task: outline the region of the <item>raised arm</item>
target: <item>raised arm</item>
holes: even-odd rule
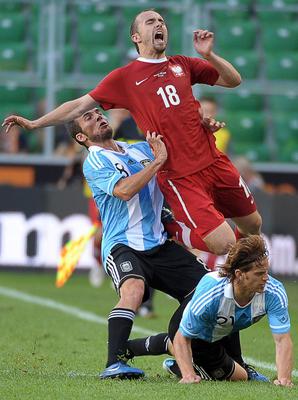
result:
[[[291,376],[293,367],[293,346],[291,338],[290,333],[285,333],[283,334],[273,334],[274,339],[276,348],[276,360],[277,374],[277,378],[274,382],[275,385],[288,386],[294,386],[291,380]]]
[[[188,338],[182,335],[180,331],[178,330],[174,338],[173,346],[174,350],[174,354],[179,367],[181,372],[182,378],[179,383],[199,383],[201,379],[195,372],[193,366],[192,362],[192,358],[191,339]]]
[[[15,125],[18,125],[27,130],[31,130],[48,126],[63,124],[66,122],[73,120],[77,118],[90,109],[95,107],[97,104],[93,98],[88,94],[71,101],[64,103],[52,111],[48,113],[36,120],[32,121],[17,115],[12,115],[4,119],[2,126],[6,127],[6,132],[9,132],[10,128]]]
[[[155,159],[141,171],[137,173],[126,178],[120,179],[115,186],[113,191],[113,195],[125,201],[128,201],[146,185],[163,165],[167,158],[167,151],[165,146],[162,140],[162,135],[157,135],[154,131],[151,135],[148,131],[146,139],[151,146],[155,157]]]
[[[226,60],[217,55],[213,51],[214,37],[214,33],[210,32],[207,30],[197,29],[199,30],[194,31],[193,41],[195,50],[205,59],[212,64],[214,68],[218,71],[219,77],[215,84],[221,86],[233,88],[241,84],[241,77],[239,73],[233,66],[233,65]]]

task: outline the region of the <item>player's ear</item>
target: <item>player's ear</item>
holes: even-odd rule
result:
[[[139,33],[135,32],[132,36],[131,34],[131,40],[135,43],[140,43],[141,41],[141,39]]]
[[[84,134],[82,133],[78,133],[76,134],[76,138],[79,142],[83,142],[83,143],[87,141],[88,137]]]

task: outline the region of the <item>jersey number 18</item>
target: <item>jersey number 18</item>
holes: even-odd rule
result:
[[[157,94],[160,95],[161,95],[163,101],[166,108],[168,108],[172,105],[175,106],[179,104],[180,104],[180,99],[177,93],[176,87],[172,85],[168,85],[164,87],[166,88],[161,87],[157,90]]]

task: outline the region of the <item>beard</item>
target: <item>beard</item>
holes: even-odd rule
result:
[[[101,142],[112,139],[113,135],[113,131],[111,127],[109,126],[107,126],[104,131],[100,131],[102,132],[96,134],[93,140],[95,142]]]

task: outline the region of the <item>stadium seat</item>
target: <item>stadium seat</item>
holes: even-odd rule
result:
[[[101,48],[101,49],[97,46],[92,48],[90,47],[82,50],[80,59],[81,59],[81,73],[105,74],[109,72],[113,69],[119,67],[121,63],[121,59],[119,54],[119,50],[116,48]]]
[[[113,15],[113,11],[114,11],[112,7],[102,3],[93,4],[91,2],[87,3],[78,4],[76,8],[76,13],[77,13],[79,17],[86,16],[93,16],[100,15],[101,17],[108,16],[108,17]]]
[[[67,88],[63,88],[56,93],[56,104],[58,105],[64,103],[64,102],[72,100],[78,97],[79,97],[78,91],[75,89]]]
[[[23,9],[24,4],[22,3],[14,3],[9,1],[5,1],[7,2],[1,3],[1,12],[4,13],[17,12],[21,12]]]
[[[228,21],[223,25],[221,24],[217,26],[215,30],[216,40],[216,46],[221,50],[230,49],[234,49],[249,50],[253,48],[256,40],[256,26],[254,21],[249,20],[247,21]]]
[[[263,106],[263,97],[260,95],[252,93],[246,90],[241,90],[234,93],[228,93],[220,96],[220,102],[224,110],[228,112],[239,111],[255,111],[262,110]]]
[[[0,86],[0,104],[3,103],[3,104],[10,103],[29,103],[33,96],[33,89],[28,87],[23,87],[19,86],[16,82],[11,81],[6,83],[6,85],[4,85]]]
[[[217,4],[221,6],[225,5],[227,9],[229,8],[231,9],[239,7],[251,7],[254,2],[254,0],[211,0],[213,1],[204,0],[206,4],[212,3],[216,5],[218,5]],[[201,5],[203,1],[201,0],[195,0],[197,3]]]
[[[28,56],[26,46],[22,43],[9,43],[5,44],[0,44],[0,70],[5,71],[19,71],[26,70],[28,62]]]
[[[74,50],[72,46],[68,45],[64,47],[64,72],[73,72],[74,68],[75,68],[74,55]]]
[[[216,26],[224,24],[228,21],[239,21],[248,20],[250,16],[249,11],[248,9],[236,9],[231,8],[227,9],[218,9],[212,10],[212,25],[216,27]]]
[[[233,64],[239,71],[243,79],[255,79],[258,77],[259,63],[259,59],[258,55],[255,51],[251,51],[247,50],[245,51],[238,50],[236,53],[235,51],[231,52],[225,51],[225,58]]]
[[[262,143],[265,138],[265,118],[263,112],[234,112],[226,113],[225,120],[231,132],[234,141],[240,143]]]
[[[297,138],[291,140],[287,142],[282,146],[279,146],[278,150],[276,154],[276,157],[278,161],[283,162],[298,163],[298,142]]]
[[[11,42],[15,42],[20,41],[24,39],[25,25],[25,19],[22,13],[8,13],[10,14],[0,13],[0,40],[2,43]]]
[[[294,92],[287,92],[280,95],[273,95],[269,96],[268,101],[270,108],[273,113],[290,112],[294,112],[298,113],[298,95]]]
[[[34,119],[36,115],[35,108],[34,104],[32,102],[27,104],[25,103],[19,104],[21,103],[12,103],[0,104],[0,120],[3,121],[3,119],[11,114],[16,114],[24,116],[26,118],[30,119]]]
[[[37,46],[39,38],[40,33],[39,29],[40,29],[39,25],[39,21],[37,17],[33,18],[30,24],[29,29],[29,34],[31,39],[34,43],[34,46]],[[72,21],[70,17],[71,16],[65,16],[64,21],[64,36],[65,42],[69,42],[71,38],[72,28]]]
[[[236,156],[242,156],[246,157],[249,161],[254,162],[265,162],[270,161],[271,157],[270,151],[269,150],[266,144],[261,144],[241,143],[233,142],[231,148],[232,146],[233,155]]]
[[[269,10],[257,9],[256,11],[256,15],[259,22],[261,26],[268,25],[277,24],[283,21],[284,22],[289,22],[293,21],[294,14],[290,12],[282,11],[277,9],[275,10]]]
[[[256,4],[257,6],[261,6],[272,7],[276,9],[281,10],[286,6],[297,5],[297,0],[256,0]]]
[[[290,51],[298,49],[298,23],[283,22],[283,23],[274,24],[270,25],[265,25],[262,30],[262,34],[261,36],[262,40],[262,44],[265,51],[276,51],[276,49],[280,49],[283,51]]]
[[[117,36],[117,20],[113,17],[103,17],[99,15],[97,16],[79,16],[78,21],[78,41],[79,45],[89,45],[108,46],[112,46],[116,44]]]
[[[265,61],[265,74],[268,79],[277,80],[298,80],[298,56],[297,52],[288,52],[286,53],[282,53],[266,54]]]
[[[288,112],[289,113],[281,113],[273,114],[272,116],[273,130],[274,136],[278,145],[282,145],[288,142],[298,138],[298,117],[297,113],[293,112],[292,113]]]

